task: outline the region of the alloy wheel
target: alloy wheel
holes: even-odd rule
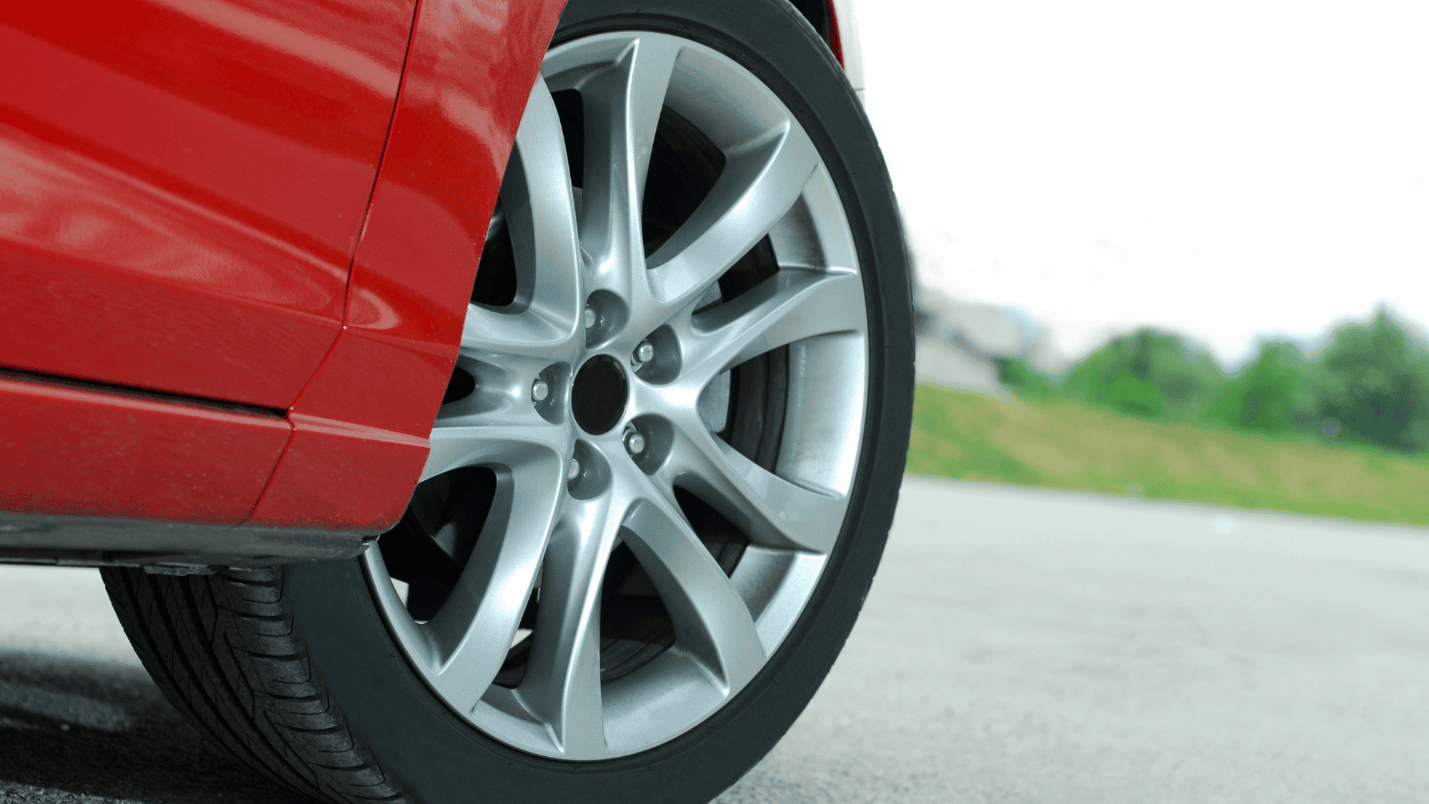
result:
[[[525,110],[466,319],[457,369],[431,436],[431,453],[407,516],[363,558],[371,587],[390,630],[420,677],[453,711],[491,738],[534,755],[583,761],[637,754],[687,732],[735,697],[760,672],[804,611],[844,525],[862,440],[868,366],[865,290],[845,210],[817,149],[786,105],[750,71],[705,45],[664,33],[622,30],[583,37],[552,48]]]

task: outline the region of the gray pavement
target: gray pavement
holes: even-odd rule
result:
[[[0,566],[0,802],[144,802],[148,804],[250,803],[295,804],[306,801],[271,783],[208,744],[161,695],[139,663],[113,613],[96,569]]]
[[[1429,789],[1429,532],[1093,495],[908,477],[883,568],[844,654],[802,719],[763,764],[718,800],[720,804],[804,802],[1297,802],[1420,802]],[[94,571],[0,567],[0,801],[272,802],[292,799],[204,745],[152,686],[126,645]]]

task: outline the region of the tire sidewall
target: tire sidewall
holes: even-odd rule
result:
[[[698,3],[676,0],[642,1],[640,12],[631,14],[629,0],[573,0],[562,17],[552,45],[602,31],[643,29],[685,36],[731,57],[770,86],[799,119],[821,153],[843,201],[861,263],[869,317],[869,383],[863,441],[848,514],[839,541],[803,614],[764,669],[741,693],[700,725],[671,741],[641,754],[597,762],[575,763],[530,756],[488,738],[461,719],[432,694],[409,665],[383,622],[358,561],[295,566],[288,570],[289,593],[314,672],[321,674],[353,731],[414,800],[429,803],[474,800],[704,802],[726,789],[770,750],[803,710],[838,655],[867,594],[891,523],[906,454],[912,402],[912,318],[906,255],[890,182],[863,110],[828,50],[798,14],[782,0]]]

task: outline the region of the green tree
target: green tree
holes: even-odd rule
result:
[[[1051,377],[1035,368],[1026,357],[1015,357],[997,358],[996,365],[999,382],[1013,392],[1021,396],[1044,397],[1055,393],[1055,386]]]
[[[1291,343],[1270,341],[1263,343],[1256,358],[1232,378],[1215,397],[1207,412],[1208,418],[1236,428],[1278,434],[1284,434],[1306,427],[1314,418],[1314,403],[1309,390],[1310,362],[1297,346]]]
[[[1224,376],[1208,352],[1190,346],[1179,336],[1146,327],[1130,334],[1113,339],[1074,365],[1067,377],[1066,388],[1072,394],[1126,413],[1147,417],[1186,417],[1200,412],[1224,382]]]
[[[1381,308],[1368,325],[1352,324],[1338,328],[1320,357],[1315,378],[1315,390],[1320,416],[1338,423],[1349,438],[1404,451],[1418,451],[1429,448],[1429,347],[1412,335]]]

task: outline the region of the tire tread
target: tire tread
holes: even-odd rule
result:
[[[407,803],[407,795],[354,736],[339,707],[332,701],[321,678],[313,672],[285,589],[286,571],[280,568],[228,569],[209,575],[176,576],[154,575],[135,568],[106,568],[101,571],[115,611],[139,657],[164,694],[199,731],[240,760],[273,781],[312,797],[346,804]]]

